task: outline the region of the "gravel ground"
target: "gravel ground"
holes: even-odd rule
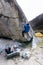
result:
[[[36,48],[31,48],[30,52],[31,51],[31,54],[29,59],[23,59],[23,58],[19,57],[18,58],[13,58],[8,60],[5,58],[4,52],[2,54],[0,54],[0,65],[43,65],[43,47],[42,46],[43,46],[43,42],[40,42],[37,46]],[[3,49],[7,43],[9,44],[10,43],[10,44],[13,43],[12,41],[8,41],[8,40],[5,41],[5,40],[2,41],[2,39],[0,40],[0,44],[1,42],[3,43],[2,46],[0,48],[3,47]],[[4,46],[3,44],[5,44]],[[8,43],[8,42],[10,42]],[[8,41],[8,42],[7,41]],[[28,48],[29,48],[29,47]],[[21,53],[22,53],[22,52]]]

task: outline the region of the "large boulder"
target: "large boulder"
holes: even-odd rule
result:
[[[0,37],[6,37],[16,40],[14,39],[21,40],[25,40],[26,42],[26,39],[22,36],[22,32],[23,28],[22,23],[26,23],[27,20],[26,19],[23,12],[20,11],[22,10],[17,7],[18,5],[16,1],[14,0],[15,1],[11,0],[13,1],[9,0],[11,1],[9,3],[8,0],[0,0]],[[17,6],[16,7],[16,5],[17,5]]]
[[[43,13],[41,14],[29,22],[31,26],[35,32],[43,32]]]

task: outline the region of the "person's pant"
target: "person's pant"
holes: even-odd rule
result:
[[[22,35],[24,38],[24,34],[27,32],[23,31],[22,31]]]

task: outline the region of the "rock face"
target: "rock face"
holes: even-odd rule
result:
[[[31,25],[34,31],[36,31],[43,32],[43,13],[41,14],[35,18],[31,21],[30,20],[30,25]]]
[[[25,23],[27,21],[24,14],[19,7],[19,6],[16,1],[17,0],[0,0],[0,37],[6,37],[19,40],[19,39],[22,40],[27,40],[23,37],[22,36],[22,32],[23,28],[22,23],[24,22]],[[17,6],[18,6],[18,7],[17,8]]]

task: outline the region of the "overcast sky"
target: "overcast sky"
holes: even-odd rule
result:
[[[17,0],[18,3],[22,9],[26,16],[29,22],[31,20],[42,13],[43,13],[43,0]]]

